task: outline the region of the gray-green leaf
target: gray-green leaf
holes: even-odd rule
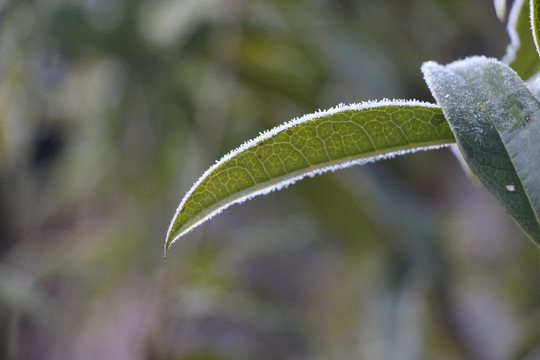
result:
[[[507,66],[496,60],[483,57],[475,57],[442,66],[432,62],[425,63],[422,68],[427,83],[442,109],[455,135],[459,147],[471,169],[498,200],[505,205],[511,215],[533,240],[540,244],[540,102],[516,73]]]
[[[439,107],[435,105],[413,101],[383,101],[342,106],[296,119],[275,128],[246,143],[224,157],[204,173],[182,200],[172,221],[166,238],[165,251],[178,238],[229,206],[289,185],[304,177],[414,151],[436,148],[456,141]]]

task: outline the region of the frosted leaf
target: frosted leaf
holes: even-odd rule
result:
[[[502,59],[503,62],[510,65],[518,74],[523,79],[527,79],[540,70],[540,63],[537,49],[531,35],[537,40],[537,31],[531,32],[531,26],[533,23],[533,29],[538,21],[538,15],[535,22],[533,16],[537,11],[533,13],[532,11],[533,2],[530,7],[525,0],[515,0],[512,6],[508,20],[507,29],[510,39],[510,43],[507,47],[506,55]],[[537,4],[537,0],[533,1]]]
[[[264,132],[224,156],[204,173],[183,198],[170,225],[167,237],[166,249],[178,238],[233,204],[286,187],[307,176],[311,177],[318,174],[421,150],[435,149],[453,142],[453,136],[438,106],[418,101],[392,100],[343,105],[297,118]]]
[[[540,242],[540,155],[540,102],[516,73],[506,65],[496,60],[483,57],[473,57],[442,66],[433,62],[425,63],[422,67],[426,81],[435,98],[440,105],[455,135],[459,149],[470,168],[497,199],[507,208],[509,212],[533,240]]]
[[[540,55],[540,4],[538,0],[530,0],[530,17],[531,29],[534,41],[535,46],[538,54]]]

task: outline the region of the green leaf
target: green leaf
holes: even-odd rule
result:
[[[508,46],[506,54],[502,61],[511,66],[518,74],[522,79],[527,79],[540,70],[540,63],[538,54],[531,33],[531,11],[525,0],[516,0],[513,4],[510,12],[507,29],[511,42]]]
[[[538,0],[530,0],[530,20],[532,33],[537,52],[540,56],[540,38],[539,40],[540,34],[540,5]]]
[[[166,240],[165,251],[178,238],[231,205],[285,187],[304,177],[377,160],[415,151],[437,148],[455,141],[451,131],[438,106],[415,101],[384,101],[340,106],[329,110],[307,115],[279,126],[244,144],[224,157],[204,173],[182,200],[171,223]]]
[[[454,133],[459,147],[471,169],[488,189],[507,209],[510,214],[532,239],[540,244],[540,102],[515,72],[505,65],[496,60],[483,57],[475,57],[442,66],[432,62],[425,63],[422,67],[427,83],[449,122]]]

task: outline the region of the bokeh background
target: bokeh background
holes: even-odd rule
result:
[[[470,182],[449,150],[420,153],[308,179],[285,190],[235,206],[175,243],[164,261],[163,246],[168,224],[181,198],[200,174],[222,155],[259,132],[306,113],[344,103],[385,98],[433,100],[418,69],[424,60],[446,63],[470,55],[503,56],[508,39],[504,24],[498,21],[490,0],[6,0],[0,2],[0,359],[230,360],[267,359],[478,359],[540,359],[540,250],[522,233],[483,188]]]

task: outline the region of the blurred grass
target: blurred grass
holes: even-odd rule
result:
[[[483,189],[470,185],[455,160],[445,151],[419,154],[303,181],[291,188],[231,209],[191,234],[171,250],[166,262],[161,259],[165,232],[182,194],[215,159],[260,131],[300,115],[343,102],[398,97],[432,101],[418,67],[427,59],[445,62],[476,53],[501,58],[508,39],[489,1],[264,0],[257,1],[177,0],[9,1],[0,10],[0,359],[385,359],[390,358],[493,359],[532,351],[531,337],[514,335],[536,332],[527,317],[536,312],[540,298],[538,252]]]

